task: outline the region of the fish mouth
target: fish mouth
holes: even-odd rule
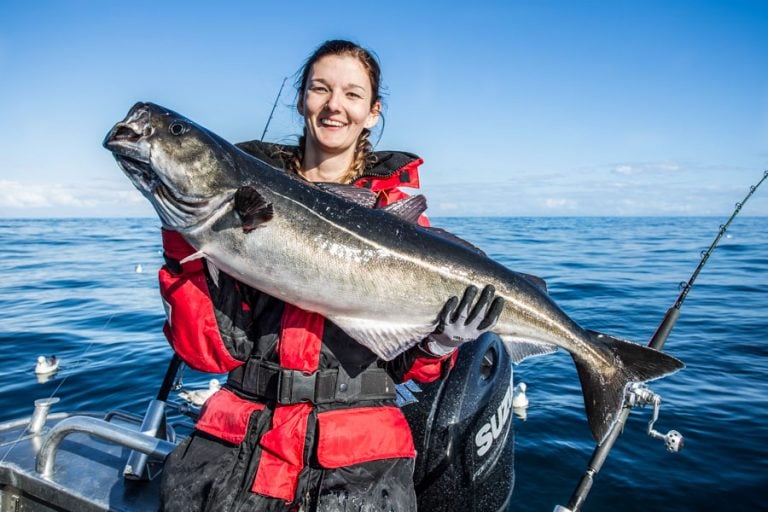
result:
[[[144,103],[138,103],[133,106],[124,120],[116,124],[107,134],[103,142],[103,146],[114,154],[140,162],[150,163],[150,146],[148,140],[154,133],[150,111],[151,106]]]
[[[137,103],[129,112],[124,121],[117,123],[106,136],[102,145],[112,152],[119,166],[137,189],[151,201],[164,226],[178,230],[190,230],[208,218],[221,203],[210,198],[188,197],[179,193],[169,184],[164,181],[162,175],[153,167],[150,140],[155,132],[152,122],[151,104]]]
[[[158,174],[151,167],[150,162],[137,159],[126,155],[121,155],[115,152],[114,156],[120,167],[129,178],[140,191],[152,193],[157,187],[164,186]]]

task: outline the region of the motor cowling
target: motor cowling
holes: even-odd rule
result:
[[[411,426],[418,454],[414,476],[420,510],[468,510],[486,511],[503,510],[508,507],[514,484],[514,438],[512,424],[513,371],[511,361],[499,337],[488,332],[476,340],[461,346],[455,366],[443,380],[423,386],[417,402],[403,407],[403,411]]]

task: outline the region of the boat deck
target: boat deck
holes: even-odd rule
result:
[[[95,419],[106,418],[103,414],[78,414],[58,413],[49,415],[40,435],[31,435],[28,431],[30,418],[0,425],[0,511],[76,511],[80,512],[113,511],[151,511],[159,509],[159,478],[144,481],[123,479],[123,470],[129,457],[130,449],[83,432],[71,432],[62,439],[55,453],[51,477],[47,478],[35,468],[46,436],[54,426],[65,420],[73,417]],[[141,420],[131,421],[130,415],[111,416],[109,424],[134,430],[138,433]],[[149,474],[157,473],[155,463],[148,464]]]

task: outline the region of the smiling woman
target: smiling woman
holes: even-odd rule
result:
[[[372,147],[368,139],[371,130],[379,120],[381,108],[380,86],[381,76],[379,64],[367,50],[347,41],[332,40],[321,45],[304,65],[297,87],[299,94],[296,110],[305,118],[304,134],[300,139],[298,151],[288,167],[311,181],[330,181],[348,183],[359,177],[373,161]]]
[[[364,154],[369,131],[378,121],[381,105],[377,92],[373,90],[365,68],[360,60],[348,55],[328,55],[318,60],[311,68],[307,86],[302,88],[304,93],[298,104],[298,111],[305,117],[307,130],[310,136],[306,145],[300,174],[313,181],[347,181],[361,170],[353,166],[356,153]],[[363,147],[358,149],[360,143]]]
[[[188,133],[174,128],[181,116],[156,106],[146,105],[159,128],[151,135],[138,137],[144,145],[163,139],[170,142],[153,146],[151,159],[164,168],[167,154],[175,151],[183,164],[160,172],[163,183],[144,195],[173,215],[161,213],[166,264],[160,271],[160,289],[169,313],[164,332],[175,351],[190,367],[207,372],[229,372],[226,385],[207,401],[193,434],[168,457],[163,474],[162,497],[164,511],[231,510],[416,510],[417,501],[413,478],[416,450],[409,424],[395,401],[395,383],[413,379],[425,383],[444,378],[456,360],[458,346],[493,328],[505,302],[488,286],[482,294],[462,281],[458,289],[435,294],[436,301],[419,301],[426,313],[416,329],[406,318],[400,298],[408,289],[406,276],[393,269],[385,280],[393,286],[384,305],[357,332],[348,325],[350,312],[359,310],[361,294],[383,299],[366,285],[378,268],[347,257],[350,251],[338,251],[329,225],[357,223],[378,232],[393,221],[405,231],[428,225],[423,197],[410,198],[411,212],[402,219],[391,213],[369,211],[407,198],[399,187],[418,187],[419,156],[398,152],[373,152],[368,135],[380,118],[380,67],[370,52],[351,42],[335,40],[322,44],[306,61],[298,81],[297,110],[304,118],[304,132],[297,147],[251,141],[237,146],[259,159],[247,164],[241,151],[219,142],[212,133],[192,124]],[[218,208],[214,231],[247,239],[219,258],[213,245],[201,242],[197,228],[172,222],[186,220],[188,199],[169,206],[164,190],[184,200],[183,190],[201,190],[215,182],[221,185],[218,197],[234,198],[234,208]],[[228,154],[219,160],[229,172],[227,180],[213,179],[206,146]],[[365,334],[388,325],[399,334],[381,339],[392,342],[383,350]],[[138,125],[131,131],[115,131],[114,149],[145,131]],[[244,248],[265,236],[274,237],[264,250],[253,254]],[[296,208],[294,194],[321,199],[312,206]],[[339,288],[324,285],[331,273],[350,285]],[[333,314],[340,300],[346,316]],[[362,215],[375,214],[375,220],[355,216],[363,206]],[[240,260],[248,272],[233,269]],[[316,220],[328,217],[334,221],[318,225]],[[293,257],[299,253],[312,255],[299,261]],[[331,269],[313,264],[332,262]],[[259,280],[249,280],[254,269]],[[277,262],[296,261],[288,267]],[[195,146],[198,138],[209,143]],[[198,257],[206,253],[205,266]]]

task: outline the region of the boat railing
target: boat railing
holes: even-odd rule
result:
[[[143,418],[139,415],[118,409],[107,412],[103,419],[108,422],[112,422],[114,420],[120,420],[129,423],[133,423],[139,425],[141,425]]]
[[[61,421],[49,430],[37,455],[36,462],[36,471],[49,480],[53,474],[55,459],[61,442],[69,435],[75,433],[84,433],[131,449],[144,454],[153,459],[164,460],[175,447],[174,443],[101,419],[85,416],[73,416]]]
[[[51,407],[60,400],[55,397],[35,401],[35,410],[28,426],[28,434],[42,437],[42,444],[36,458],[36,470],[44,478],[48,479],[52,478],[55,461],[59,446],[65,437],[73,433],[84,433],[121,446],[131,449],[123,473],[124,478],[132,480],[144,480],[151,479],[148,469],[149,460],[164,461],[176,445],[176,427],[192,429],[188,421],[169,422],[166,416],[167,410],[174,410],[183,416],[195,420],[199,413],[191,408],[170,402],[168,396],[182,361],[175,355],[170,362],[162,385],[156,399],[150,401],[146,413],[142,416],[120,410],[110,411],[101,419],[92,416],[80,415],[68,417],[62,420],[43,435]],[[114,419],[139,428],[130,428],[114,422]]]

